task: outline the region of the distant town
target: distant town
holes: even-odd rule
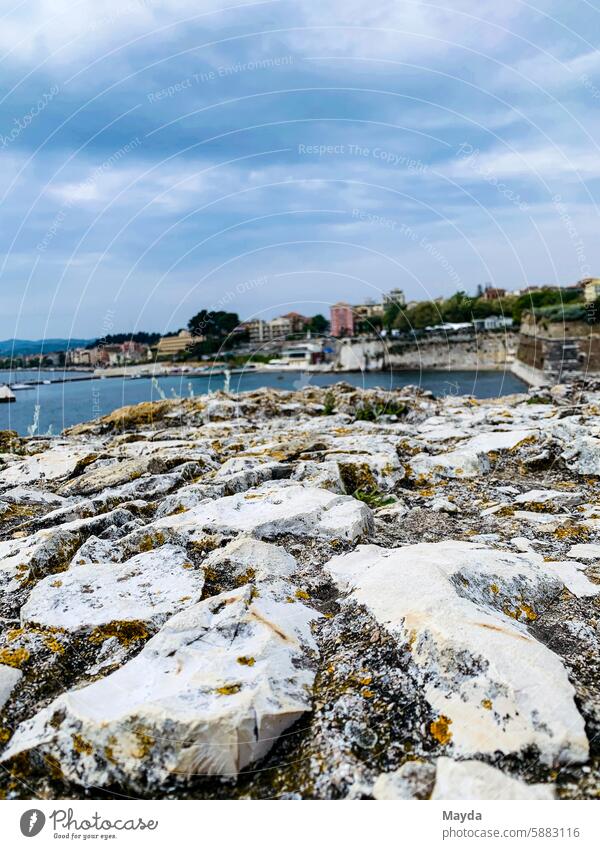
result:
[[[531,286],[511,291],[489,285],[480,286],[473,296],[460,291],[448,297],[422,301],[407,301],[401,288],[393,289],[379,300],[368,298],[358,305],[341,301],[331,305],[329,318],[320,314],[308,316],[293,311],[271,319],[254,318],[242,322],[235,312],[202,310],[190,319],[187,326],[169,335],[155,333],[111,334],[82,346],[0,357],[0,368],[61,368],[81,370],[111,370],[153,363],[174,364],[223,362],[232,366],[242,365],[249,361],[284,366],[295,361],[312,365],[328,363],[335,352],[336,340],[357,339],[412,339],[435,333],[448,334],[518,330],[524,314],[546,318],[550,321],[578,320],[593,324],[597,322],[597,304],[600,300],[600,278],[587,278],[566,286]]]

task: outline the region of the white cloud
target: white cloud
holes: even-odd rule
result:
[[[447,171],[452,176],[462,180],[482,182],[490,177],[537,180],[548,179],[575,180],[600,177],[600,158],[597,151],[569,144],[553,146],[546,142],[540,146],[510,150],[497,148],[489,151],[481,152],[476,148],[467,147],[448,163]]]
[[[431,4],[413,1],[383,0],[373,3],[362,0],[332,0],[324,5],[308,0],[303,0],[298,5],[305,26],[316,27],[312,32],[294,34],[291,38],[307,50],[321,48],[337,54],[357,54],[375,56],[388,53],[396,57],[401,47],[403,60],[408,56],[423,55],[433,58],[451,48],[452,44],[477,44],[482,50],[491,47],[506,37],[502,30],[489,25],[508,26],[524,7],[516,0],[506,0],[502,3],[485,0],[453,0],[450,8],[435,7]],[[347,29],[326,29],[326,27],[347,26]]]
[[[83,57],[96,58],[104,51],[135,36],[150,33],[157,28],[222,8],[226,4],[225,0],[203,0],[200,5],[192,0],[75,0],[29,0],[0,18],[0,50],[22,61],[38,61],[51,58],[52,62],[64,64]],[[211,17],[201,18],[206,26],[211,26]]]

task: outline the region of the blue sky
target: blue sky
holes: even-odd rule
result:
[[[175,329],[203,306],[268,317],[292,310],[325,313],[338,298],[356,302],[400,285],[411,299],[435,297],[489,282],[512,290],[530,284],[565,284],[600,273],[598,226],[600,71],[600,9],[579,0],[539,3],[453,0],[452,4],[377,0],[248,3],[178,0],[26,0],[0,12],[0,194],[0,337],[101,336],[110,331]]]

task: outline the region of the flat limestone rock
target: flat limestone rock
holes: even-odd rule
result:
[[[337,462],[330,460],[324,462],[306,461],[302,461],[297,464],[292,475],[291,479],[312,486],[340,494],[346,494],[345,489]]]
[[[573,546],[569,549],[568,554],[569,557],[585,560],[600,560],[600,544],[588,543],[581,543]]]
[[[332,492],[287,481],[279,481],[265,484],[253,490],[202,503],[182,514],[166,517],[148,525],[148,529],[160,530],[166,528],[178,531],[220,533],[248,533],[260,538],[273,538],[282,534],[329,539],[335,538],[352,541],[364,536],[372,527],[372,513],[365,504],[349,496],[338,495]]]
[[[566,561],[550,561],[546,563],[547,570],[556,574],[572,594],[578,598],[592,597],[600,594],[600,584],[594,583],[588,579],[584,573],[585,565],[577,561],[564,560]]]
[[[543,762],[550,765],[587,760],[588,744],[583,721],[573,701],[574,691],[560,658],[531,636],[523,623],[537,618],[539,610],[562,590],[561,578],[544,569],[543,559],[533,553],[516,554],[482,547],[476,544],[450,540],[439,543],[409,545],[395,550],[373,546],[360,546],[353,552],[333,558],[326,567],[340,588],[350,592],[349,599],[364,606],[388,631],[410,647],[413,660],[421,674],[425,696],[438,716],[429,729],[430,735],[454,755],[463,757],[495,753],[516,754],[535,745]]]
[[[403,800],[424,800],[430,798],[436,775],[436,769],[434,764],[416,761],[409,761],[396,771],[380,774],[374,784],[372,794],[375,799],[380,801]]]
[[[489,470],[490,464],[486,455],[480,452],[471,452],[458,449],[457,450],[440,454],[433,454],[420,453],[410,458],[409,468],[415,478],[423,477],[435,479],[447,477],[452,478],[473,478]]]
[[[0,709],[2,709],[10,697],[12,692],[21,679],[23,674],[20,670],[4,664],[0,664]]]
[[[532,436],[536,432],[531,430],[510,430],[483,433],[459,443],[455,450],[439,454],[432,454],[421,453],[411,458],[410,465],[414,476],[462,478],[470,478],[475,477],[488,471],[490,467],[489,453],[514,449],[524,440]]]
[[[448,758],[443,757],[436,760],[436,779],[431,798],[433,800],[551,800],[556,797],[553,785],[535,784],[531,785],[507,775],[498,769],[476,760],[458,762]]]
[[[40,489],[25,487],[14,487],[9,490],[1,494],[2,501],[22,506],[39,506],[58,507],[66,503],[66,499],[62,497]]]
[[[81,542],[79,534],[67,528],[61,527],[39,531],[27,538],[0,542],[0,587],[4,593],[11,593],[21,589],[51,572],[66,568]]]
[[[111,462],[110,464],[91,469],[78,477],[62,485],[59,491],[62,496],[85,495],[100,492],[109,488],[125,484],[137,479],[149,472],[157,472],[162,470],[162,463],[154,457],[141,457],[143,458]]]
[[[204,563],[205,567],[219,570],[227,567],[231,572],[232,577],[239,578],[245,577],[260,581],[287,578],[296,570],[297,566],[295,558],[286,552],[284,548],[249,537],[241,537],[235,539],[224,547],[211,552]]]
[[[3,756],[2,761],[26,751],[56,758],[64,775],[85,785],[105,786],[116,782],[140,793],[163,788],[167,780],[182,781],[196,775],[233,775],[268,752],[280,734],[310,708],[316,649],[309,624],[320,615],[300,602],[286,603],[291,587],[285,583],[278,588],[246,586],[199,603],[172,617],[133,660],[108,676],[88,686],[63,695],[18,728]]]
[[[519,494],[514,500],[514,504],[526,504],[531,503],[552,505],[554,503],[564,506],[568,506],[578,504],[581,500],[581,494],[576,491],[566,491],[547,489],[535,489]]]
[[[184,550],[169,544],[158,549],[140,554],[123,563],[105,563],[75,566],[57,576],[49,576],[35,586],[28,600],[21,610],[22,623],[57,628],[73,633],[88,631],[111,623],[139,622],[159,628],[170,615],[200,600],[204,583],[204,571],[193,568]]]
[[[36,455],[30,456],[23,460],[13,463],[2,471],[1,486],[26,486],[44,481],[53,481],[71,474],[79,462],[90,454],[95,449],[89,445],[85,446],[61,445]]]

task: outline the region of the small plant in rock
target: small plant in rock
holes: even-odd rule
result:
[[[394,416],[392,415],[400,416],[406,413],[408,407],[404,404],[391,401],[386,403],[380,403],[372,404],[369,400],[365,400],[365,402],[355,410],[355,421],[377,421],[382,415]]]
[[[323,414],[327,416],[333,414],[335,410],[335,397],[332,391],[328,391],[326,394],[324,399]]]
[[[387,495],[376,489],[368,488],[356,489],[352,494],[354,498],[363,502],[373,509],[389,505],[396,502],[396,497]]]

